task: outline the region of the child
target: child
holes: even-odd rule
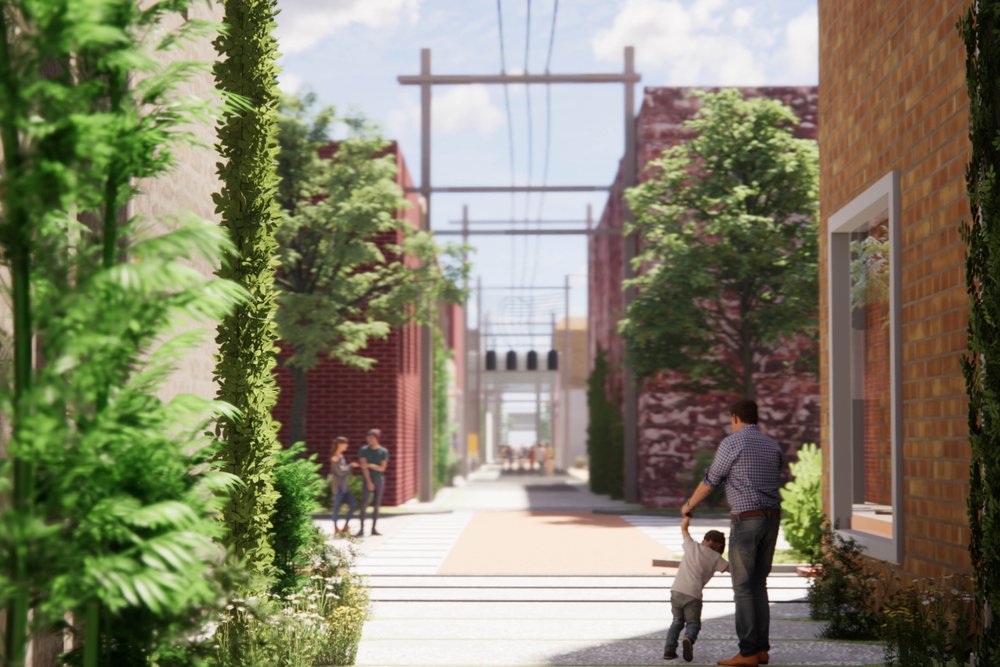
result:
[[[693,540],[688,531],[691,517],[685,516],[681,523],[684,555],[671,590],[671,601],[673,620],[667,634],[663,659],[671,660],[677,658],[678,637],[686,625],[685,635],[680,639],[684,661],[690,662],[693,658],[693,645],[701,628],[702,590],[715,573],[728,571],[728,563],[721,555],[725,548],[725,536],[718,530],[708,530],[700,544]]]

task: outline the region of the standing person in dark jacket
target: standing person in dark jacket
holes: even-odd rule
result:
[[[352,469],[360,465],[355,462],[349,462],[345,454],[348,447],[348,439],[342,436],[336,438],[334,442],[334,452],[330,459],[330,480],[333,499],[332,515],[334,535],[346,535],[348,531],[348,524],[353,515],[356,508],[356,502],[349,485]],[[348,502],[348,511],[343,528],[338,530],[337,525],[341,506],[344,502]]]
[[[359,461],[364,478],[364,482],[360,515],[361,524],[356,536],[363,536],[366,511],[370,499],[372,499],[373,510],[371,535],[380,535],[376,528],[384,487],[384,476],[388,464],[389,454],[387,449],[380,445],[381,432],[378,428],[368,430],[366,437],[368,444],[362,447],[359,453]]]
[[[781,515],[780,481],[783,455],[779,444],[759,430],[757,404],[751,400],[740,400],[730,409],[732,434],[723,439],[711,465],[690,499],[680,509],[685,517],[716,487],[724,483],[731,512],[731,529],[729,543],[729,556],[736,609],[735,622],[739,643],[739,653],[733,657],[718,661],[719,665],[755,667],[769,662],[769,602],[767,588],[767,577],[771,570]]]

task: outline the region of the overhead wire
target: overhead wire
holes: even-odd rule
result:
[[[547,186],[550,160],[552,134],[551,129],[552,110],[551,99],[551,83],[545,83],[545,136],[541,187]],[[553,8],[545,66],[545,75],[550,74],[550,70],[555,38],[559,6],[559,0],[553,0]],[[537,220],[537,229],[541,229],[541,221],[543,217],[545,198],[544,190],[539,194]],[[540,261],[538,246],[532,262],[531,283],[535,282]]]
[[[512,189],[516,185],[515,170],[515,153],[513,129],[513,119],[511,111],[509,87],[506,81],[503,85],[505,109],[507,120],[509,155],[509,165],[511,184]],[[501,74],[506,75],[505,41],[503,27],[503,18],[501,4],[501,0],[496,0],[501,68]],[[510,263],[512,280],[516,273],[516,250],[515,245],[516,237],[511,236],[511,243]],[[515,215],[515,194],[512,190],[510,194],[510,217],[513,221]]]
[[[525,82],[527,157],[526,184],[531,186],[533,178],[533,124],[531,84]],[[531,0],[526,0],[526,12],[524,62],[523,69],[525,74],[529,74],[531,35]],[[529,249],[532,242],[527,234],[524,234],[522,242],[523,251],[521,255],[521,286],[526,288],[529,262]],[[525,196],[524,204],[525,220],[530,216],[531,193],[527,192]],[[538,242],[537,237],[534,241],[537,250]],[[525,223],[525,231],[528,227],[528,223]]]

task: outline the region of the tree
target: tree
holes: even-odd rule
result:
[[[278,397],[273,371],[276,363],[276,294],[274,286],[277,246],[275,235],[279,222],[276,132],[278,104],[275,26],[276,0],[224,0],[224,31],[214,43],[220,56],[214,69],[218,89],[235,103],[225,114],[218,132],[219,173],[224,187],[216,197],[217,210],[237,249],[236,255],[222,265],[218,275],[240,284],[250,297],[220,324],[216,340],[220,350],[214,376],[219,384],[219,398],[237,407],[239,413],[220,422],[218,434],[224,445],[220,455],[226,470],[244,482],[225,509],[225,519],[229,529],[226,542],[236,557],[244,562],[251,576],[243,594],[265,593],[273,568],[274,554],[270,538],[272,516],[277,497],[273,484],[274,457],[278,449],[277,424],[270,415]]]
[[[970,299],[968,352],[961,362],[969,398],[968,423],[971,452],[968,506],[971,563],[975,578],[977,601],[987,623],[979,636],[976,653],[979,664],[1000,664],[1000,634],[993,627],[1000,602],[1000,395],[997,371],[1000,358],[1000,287],[997,283],[997,259],[1000,255],[1000,238],[996,232],[1000,223],[1000,190],[996,182],[1000,153],[996,140],[1000,133],[1000,102],[996,99],[997,82],[1000,77],[1000,1],[981,0],[971,4],[958,24],[967,48],[967,85],[969,96],[971,155],[966,174],[972,220],[962,230],[967,249],[967,286]]]
[[[216,225],[168,211],[155,221],[127,218],[125,206],[142,184],[167,172],[173,164],[174,150],[191,139],[183,128],[208,117],[205,102],[178,93],[205,64],[170,59],[177,46],[208,32],[205,23],[185,20],[190,1],[139,4],[131,0],[5,0],[0,3],[0,136],[4,156],[0,177],[0,251],[12,298],[14,366],[13,387],[0,386],[7,455],[0,458],[0,601],[7,605],[3,664],[23,666],[29,633],[70,624],[84,666],[142,664],[181,627],[197,625],[199,610],[217,600],[221,588],[214,575],[221,556],[217,516],[230,476],[215,472],[209,461],[215,445],[204,435],[214,415],[228,412],[225,405],[191,395],[163,400],[163,383],[200,338],[191,323],[218,320],[243,294],[233,283],[206,277],[190,266],[190,260],[212,261],[233,248]]]
[[[685,126],[694,136],[648,164],[651,178],[626,192],[626,201],[636,216],[632,229],[640,235],[642,249],[636,261],[638,295],[621,324],[631,362],[642,376],[652,376],[663,370],[681,371],[688,378],[684,386],[695,391],[719,390],[753,398],[755,373],[760,361],[784,341],[800,335],[815,336],[818,292],[817,229],[816,225],[818,182],[816,142],[793,137],[792,129],[798,122],[793,112],[775,99],[744,99],[738,91],[728,90],[702,96],[703,106]]]
[[[289,442],[305,438],[308,373],[327,355],[355,368],[367,370],[376,362],[364,352],[370,339],[386,337],[392,328],[413,321],[433,323],[440,301],[459,301],[463,295],[458,286],[466,268],[458,261],[440,262],[442,254],[453,260],[459,255],[456,248],[439,249],[429,232],[413,230],[399,214],[408,204],[396,182],[396,164],[388,143],[361,119],[344,119],[351,136],[334,144],[329,141],[329,128],[336,118],[331,108],[312,114],[313,97],[285,100],[281,117],[279,174],[282,178],[281,194],[282,220],[278,235],[282,268],[277,278],[279,298],[278,324],[280,336],[291,352],[284,362],[294,380]],[[388,240],[398,233],[403,237],[399,245]],[[319,156],[322,148],[329,156]]]

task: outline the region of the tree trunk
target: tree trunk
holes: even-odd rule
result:
[[[305,441],[308,399],[308,371],[294,366],[287,366],[293,378],[293,390],[289,436],[288,445],[296,442]]]

